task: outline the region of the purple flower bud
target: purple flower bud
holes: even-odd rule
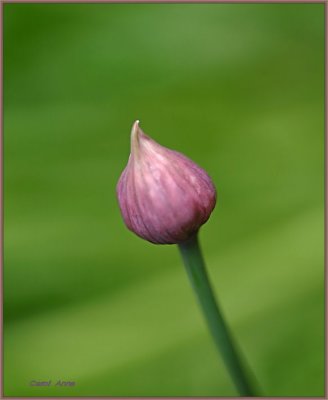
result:
[[[117,194],[122,216],[127,227],[137,235],[153,243],[160,244],[175,244],[185,241],[198,231],[201,225],[207,221],[216,204],[216,190],[208,174],[195,163],[182,154],[164,147],[160,145],[143,133],[139,126],[139,121],[136,121],[132,127],[131,138],[131,152],[128,163],[121,176],[117,185]]]

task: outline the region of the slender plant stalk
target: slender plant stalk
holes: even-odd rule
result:
[[[244,365],[242,363],[230,332],[216,301],[206,270],[205,264],[199,244],[197,233],[189,240],[183,243],[179,244],[179,249],[181,253],[189,278],[194,289],[208,325],[217,347],[220,351],[227,368],[236,387],[241,396],[255,396],[254,390],[251,384]]]

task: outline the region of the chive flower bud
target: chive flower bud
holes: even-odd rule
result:
[[[156,244],[174,244],[181,243],[191,238],[208,219],[216,204],[216,191],[211,179],[206,172],[190,159],[178,152],[166,148],[157,143],[143,132],[139,126],[139,120],[133,124],[131,135],[131,153],[126,167],[122,173],[117,185],[117,197],[124,222],[129,229],[142,238]]]

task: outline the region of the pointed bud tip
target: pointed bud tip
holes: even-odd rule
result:
[[[140,121],[138,120],[136,120],[133,124],[131,132],[131,136],[137,136],[138,134],[140,129],[139,126]]]
[[[136,120],[133,125],[132,127],[131,134],[131,153],[135,151],[136,152],[138,148],[139,144],[139,132],[140,134],[139,120]]]

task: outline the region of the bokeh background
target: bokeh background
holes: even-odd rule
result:
[[[218,204],[209,222],[201,229],[201,239],[209,270],[217,294],[235,336],[265,396],[324,396],[324,250],[323,231],[324,129],[324,4],[8,4],[4,5],[4,386],[6,396],[232,396],[237,394],[208,333],[175,246],[154,246],[131,234],[122,223],[115,195],[115,185],[129,155],[129,135],[133,120],[140,119],[143,130],[165,146],[183,152],[207,170],[218,188]],[[76,381],[75,387],[30,387],[31,380]]]

